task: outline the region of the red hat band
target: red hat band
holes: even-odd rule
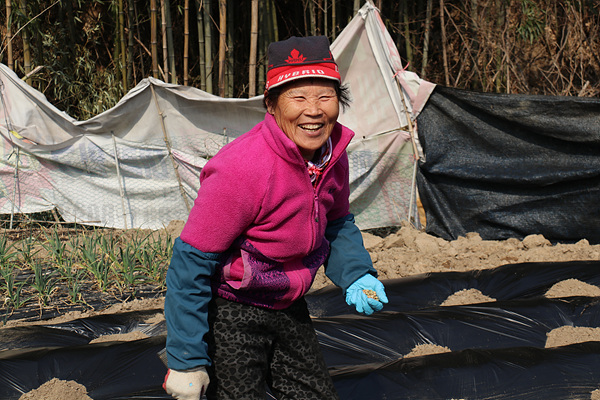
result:
[[[269,70],[267,74],[267,81],[264,88],[267,90],[272,88],[297,79],[313,77],[335,80],[341,83],[341,78],[336,64],[331,62],[321,63],[284,66]]]

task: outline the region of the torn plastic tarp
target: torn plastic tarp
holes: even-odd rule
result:
[[[600,388],[599,372],[600,343],[594,342],[544,350],[546,334],[554,328],[566,325],[600,327],[600,298],[578,297],[547,299],[541,295],[554,284],[573,277],[597,286],[600,281],[599,262],[568,263],[534,263],[507,265],[495,269],[460,273],[436,273],[384,282],[390,298],[385,312],[363,317],[354,313],[331,315],[343,308],[337,302],[344,302],[339,289],[316,291],[307,298],[311,307],[322,306],[331,294],[331,307],[323,310],[325,315],[313,319],[325,358],[342,399],[535,399],[589,399],[590,389]],[[0,385],[0,399],[14,399],[53,378],[76,381],[85,386],[93,399],[168,399],[161,386],[166,369],[156,354],[166,344],[164,322],[154,324],[144,323],[161,309],[76,320],[61,324],[2,329],[0,339]],[[438,306],[446,297],[463,288],[476,288],[499,301],[495,302],[445,307]],[[87,344],[91,339],[108,334],[127,333],[136,330],[149,334],[150,338],[127,342],[111,342]],[[420,344],[433,344],[448,347],[452,352],[427,356],[403,358],[413,347]]]

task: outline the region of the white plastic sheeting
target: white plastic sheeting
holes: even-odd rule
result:
[[[0,64],[0,214],[39,212],[55,208],[65,221],[113,228],[161,228],[173,220],[186,220],[199,186],[198,176],[205,163],[225,144],[247,131],[264,118],[262,96],[246,99],[230,99],[213,96],[195,88],[165,83],[153,78],[145,78],[111,109],[86,121],[78,121],[51,105],[42,94],[26,84],[4,65]],[[402,68],[399,55],[375,8],[368,1],[331,46],[345,84],[349,85],[353,100],[351,107],[340,118],[340,122],[354,130],[356,135],[348,150],[351,167],[351,208],[361,229],[394,226],[411,217],[418,224],[415,202],[416,192],[414,184],[415,146],[411,139],[412,123],[434,86]]]

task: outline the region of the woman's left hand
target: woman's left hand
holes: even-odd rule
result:
[[[376,311],[380,311],[383,307],[383,303],[388,303],[388,301],[384,286],[377,278],[369,274],[366,274],[358,279],[347,288],[346,295],[346,301],[348,305],[355,306],[357,312],[369,315]]]

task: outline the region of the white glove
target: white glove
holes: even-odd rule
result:
[[[163,386],[166,392],[176,399],[181,400],[199,400],[201,396],[205,394],[210,381],[210,379],[205,367],[200,367],[188,370],[180,371],[169,369],[165,377],[165,380]]]

